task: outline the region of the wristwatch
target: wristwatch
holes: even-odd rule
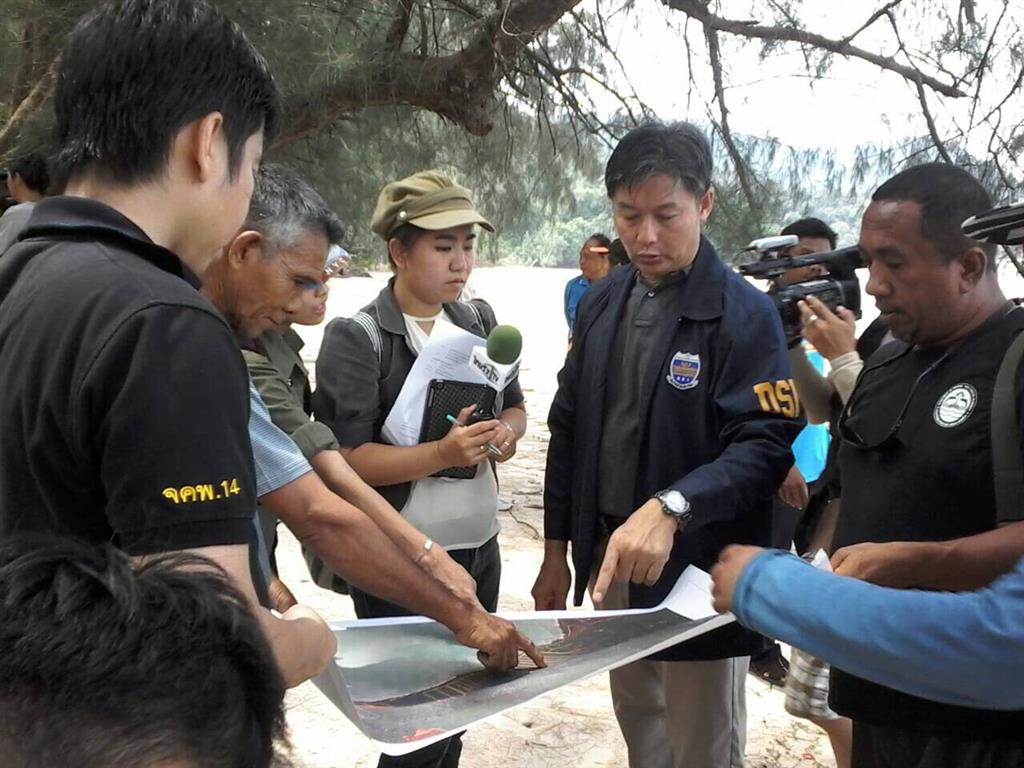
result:
[[[665,514],[675,519],[679,530],[683,530],[692,518],[691,503],[677,490],[666,489],[655,494],[653,498],[657,499],[661,503],[662,510]]]

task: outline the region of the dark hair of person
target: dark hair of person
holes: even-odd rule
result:
[[[429,231],[410,223],[405,223],[396,227],[388,236],[389,240],[394,239],[398,240],[404,248],[409,249],[413,247],[420,237],[421,237]]]
[[[617,238],[611,242],[609,249],[609,260],[612,266],[622,266],[632,263],[620,238]]]
[[[795,235],[799,237],[813,237],[825,239],[829,240],[830,248],[835,250],[837,242],[837,235],[823,220],[813,217],[808,217],[794,221],[781,230],[781,235]]]
[[[287,764],[278,747],[287,747],[283,706],[285,686],[268,643],[245,598],[211,560],[184,553],[155,556],[138,565],[110,544],[97,547],[69,538],[23,534],[0,543],[0,753],[7,768],[66,765],[82,768],[144,768],[172,760],[201,768],[257,768]]]
[[[298,173],[281,165],[269,164],[263,166],[257,176],[244,228],[261,232],[277,249],[292,245],[305,234],[312,233],[322,234],[329,244],[339,244],[344,236],[344,226],[320,194]]]
[[[429,231],[410,223],[403,223],[396,227],[388,236],[389,241],[392,239],[398,240],[405,250],[410,250],[422,236]],[[392,268],[396,267],[389,250],[388,255],[389,262]]]
[[[266,62],[236,24],[206,0],[109,0],[82,18],[70,33],[57,74],[55,104],[59,162],[70,177],[88,171],[109,182],[127,185],[145,182],[159,176],[166,166],[174,137],[187,124],[216,111],[223,115],[231,178],[237,174],[245,142],[262,128],[267,139],[273,134],[278,113],[277,92]]]
[[[19,177],[30,189],[40,194],[45,194],[50,184],[50,178],[45,157],[41,153],[34,152],[16,158],[8,167],[8,172]]]
[[[605,185],[610,199],[620,187],[633,188],[656,175],[666,175],[680,183],[695,197],[701,198],[710,188],[713,165],[711,146],[705,134],[693,124],[684,121],[668,124],[653,122],[632,129],[623,137],[613,151],[606,166]]]
[[[607,236],[602,233],[594,233],[587,238],[586,243],[596,243],[599,247],[610,248],[611,244],[611,240]]]
[[[980,248],[988,256],[987,269],[994,273],[996,269],[994,244],[983,244],[966,237],[961,230],[961,224],[965,219],[994,207],[991,197],[978,180],[965,170],[950,164],[935,162],[911,167],[888,179],[872,195],[871,202],[913,202],[920,206],[920,231],[923,237],[935,246],[944,259],[948,262],[972,248]]]

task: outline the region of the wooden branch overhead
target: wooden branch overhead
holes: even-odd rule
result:
[[[397,0],[392,21],[385,39],[385,48],[390,51],[397,51],[406,37],[410,23],[414,0]]]
[[[918,83],[939,94],[955,98],[967,95],[955,85],[925,74],[914,68],[900,63],[892,58],[871,52],[844,40],[837,40],[794,27],[764,26],[744,20],[733,20],[715,15],[702,0],[662,0],[663,4],[692,18],[708,28],[746,38],[803,44],[840,55],[864,60],[882,69],[899,75],[914,85]]]
[[[936,125],[927,103],[926,93],[921,83],[917,83],[917,93],[923,116],[925,118],[931,140],[945,163],[953,164],[953,160],[939,135]]]
[[[59,56],[54,60],[25,97],[15,109],[6,123],[0,130],[0,158],[4,158],[12,148],[23,124],[40,106],[51,92],[54,87],[59,60]]]
[[[462,126],[472,135],[484,135],[491,131],[496,92],[508,62],[582,0],[508,0],[474,26],[478,30],[457,54],[426,57],[399,50],[339,73],[327,82],[313,86],[310,90],[287,99],[284,106],[284,130],[273,144],[278,147],[318,133],[341,116],[372,106],[409,105],[430,110]],[[398,22],[405,4],[400,2]]]
[[[755,214],[759,212],[761,207],[759,199],[755,192],[749,169],[746,161],[735,142],[728,121],[729,114],[725,99],[725,90],[723,82],[720,48],[717,31],[713,28],[705,27],[705,38],[708,46],[709,58],[713,74],[715,97],[719,107],[719,130],[734,166],[741,189],[751,209]]]
[[[35,53],[34,39],[36,32],[36,26],[34,22],[30,21],[25,24],[21,37],[18,64],[15,70],[10,103],[16,105],[21,103],[26,97],[30,91],[33,83],[31,76],[34,63]]]

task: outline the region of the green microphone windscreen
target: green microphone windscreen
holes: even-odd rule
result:
[[[503,365],[513,364],[520,356],[522,349],[522,336],[518,329],[509,325],[496,325],[488,336],[486,342],[486,349],[487,355],[493,362]]]

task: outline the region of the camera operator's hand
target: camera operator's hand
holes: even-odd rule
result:
[[[809,491],[804,477],[795,464],[790,469],[788,474],[778,492],[778,496],[783,502],[791,507],[802,510],[806,507],[809,499]]]
[[[844,354],[855,351],[856,347],[855,328],[855,317],[851,311],[839,305],[835,314],[822,302],[811,295],[798,303],[802,325],[801,333],[806,340],[813,345],[822,356],[831,361]]]

